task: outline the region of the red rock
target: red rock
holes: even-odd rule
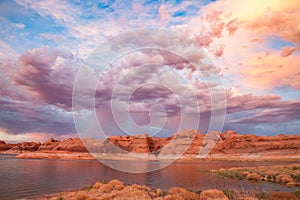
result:
[[[107,139],[113,143],[113,144],[126,151],[136,153],[150,153],[150,147],[148,139],[149,138],[147,134],[140,134],[142,135],[130,136],[113,136]]]
[[[231,130],[228,130],[228,131],[221,133],[220,136],[222,140],[231,139],[233,137],[238,136],[238,133],[235,132]]]
[[[18,145],[16,144],[8,144],[3,141],[0,141],[0,151],[6,151],[16,146]]]
[[[37,151],[39,147],[42,144],[38,142],[39,143],[33,142],[23,142],[21,143],[20,143],[8,150],[6,153],[15,153],[30,152]]]
[[[60,141],[58,140],[56,140],[52,138],[49,139],[43,143],[41,145],[38,150],[41,151],[49,151],[54,149],[54,146],[55,148],[58,144],[59,146]]]
[[[287,151],[296,151],[300,150],[300,136],[296,135],[282,136],[283,135],[275,136],[256,136],[252,134],[241,135],[239,134],[230,134],[230,136],[226,137],[226,132],[224,135],[222,132],[221,137],[225,135],[225,139],[221,139],[215,146],[211,153],[224,153],[228,154],[237,153],[263,153]]]
[[[71,139],[73,138],[70,138],[68,139],[58,143],[53,149],[55,151],[61,151],[78,152],[88,152],[85,147],[81,139],[77,138]]]
[[[173,155],[177,153],[184,153],[184,156],[189,157],[193,157],[199,154],[200,151],[209,146],[210,151],[210,141],[217,141],[209,155],[216,155],[227,156],[239,154],[251,155],[254,153],[280,155],[280,153],[287,155],[299,155],[300,151],[300,135],[289,135],[267,136],[258,136],[251,134],[242,135],[232,131],[228,131],[221,133],[217,132],[213,132],[207,136],[195,130],[183,130],[170,137],[164,138],[150,137],[146,134],[131,136],[112,136],[105,140],[84,139],[89,145],[89,150],[94,153],[119,154],[126,154],[131,152],[144,154],[167,155]],[[0,140],[0,151],[8,153],[12,153],[31,152],[35,151],[40,152],[77,152],[79,153],[88,151],[80,138],[71,138],[61,141],[51,138],[43,143],[27,142],[16,144],[7,144]]]

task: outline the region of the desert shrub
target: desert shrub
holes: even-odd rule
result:
[[[258,193],[254,196],[260,200],[267,200],[268,198],[268,193],[266,192],[262,192]]]
[[[101,188],[104,184],[100,182],[96,182],[93,186],[93,188],[97,189]]]
[[[243,171],[242,173],[241,171],[241,175],[246,178],[248,174],[249,176],[250,172],[246,171]]]
[[[260,175],[256,173],[250,173],[252,174],[248,174],[246,178],[249,180],[256,181],[261,180],[261,175]]]
[[[286,185],[289,187],[294,187],[296,185],[294,181],[290,182],[289,181]]]
[[[84,188],[88,191],[93,188],[93,185],[89,185]]]
[[[202,192],[201,192],[200,196],[200,200],[229,200],[228,198],[222,191],[218,190],[206,190]]]
[[[89,196],[83,192],[81,191],[77,193],[76,198],[78,200],[85,200],[89,199]]]
[[[202,191],[203,190],[199,190],[195,191],[196,194],[200,195]]]
[[[300,166],[295,166],[291,168],[293,169],[291,170],[300,170]]]
[[[292,174],[291,176],[293,179],[294,180],[297,182],[300,182],[300,174]]]
[[[300,199],[300,190],[295,190],[297,191],[294,191],[295,196]]]
[[[121,190],[125,187],[124,183],[118,180],[114,179],[115,180],[112,180],[107,184],[110,185],[114,188],[113,189],[117,190]]]
[[[170,188],[168,192],[169,195],[174,196],[181,197],[186,200],[195,200],[199,198],[199,197],[200,196],[195,193],[182,188],[174,187],[172,188]]]
[[[289,175],[285,174],[281,174],[276,177],[276,181],[282,183],[287,184],[285,183],[293,182],[293,178]]]
[[[228,197],[229,200],[235,200],[237,197],[237,195],[235,191],[231,190],[223,190],[224,194]]]
[[[109,193],[113,190],[113,186],[110,184],[104,184],[99,190],[100,192],[105,193]]]
[[[267,175],[267,179],[270,181],[272,181],[276,180],[276,176],[274,175]]]

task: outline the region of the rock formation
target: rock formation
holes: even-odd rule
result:
[[[0,141],[0,151],[6,151],[16,146],[18,145],[16,144],[7,144],[6,142],[2,141]]]
[[[24,142],[20,143],[14,146],[8,150],[7,151],[6,153],[11,153],[11,154],[27,152],[37,151],[39,147],[41,144],[42,143],[32,142]]]
[[[276,136],[258,136],[251,134],[242,135],[232,131],[226,131],[220,135],[220,138],[216,145],[211,153],[222,153],[226,154],[235,153],[261,153],[266,152],[264,153],[273,152],[293,152],[297,153],[300,149],[300,135],[283,135],[283,134]]]
[[[61,151],[78,152],[88,152],[83,143],[79,138],[73,138],[75,139],[70,138],[68,139],[58,143],[56,146],[54,146],[52,150],[57,151]]]
[[[59,146],[60,141],[58,140],[56,140],[52,138],[49,139],[40,145],[39,149],[37,150],[42,151],[49,151],[54,149],[54,146],[55,148],[58,144]]]
[[[146,133],[133,136],[114,136],[110,137],[105,140],[101,140],[72,138],[62,141],[51,138],[42,143],[30,142],[24,142],[17,144],[10,144],[0,141],[0,152],[5,153],[12,153],[17,154],[27,152],[68,152],[85,153],[89,152],[100,155],[104,154],[108,155],[119,154],[129,154],[154,155],[159,158],[162,157],[174,156],[181,154],[186,157],[201,157],[199,153],[203,154],[209,153],[207,157],[216,157],[223,158],[229,155],[250,155],[259,154],[280,155],[284,154],[289,155],[300,155],[300,135],[285,135],[281,134],[276,136],[258,136],[251,134],[239,134],[233,131],[228,131],[221,133],[213,131],[206,135],[202,134],[195,130],[183,130],[170,137],[166,138],[149,137]]]

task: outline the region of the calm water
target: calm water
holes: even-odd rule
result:
[[[285,191],[292,191],[296,189],[287,187],[270,183],[252,183],[242,179],[242,181],[217,177],[202,171],[205,170],[217,169],[221,167],[228,168],[230,167],[243,166],[270,165],[275,163],[259,163],[251,162],[247,163],[235,162],[226,162],[190,161],[179,161],[161,170],[142,174],[131,174],[117,171],[103,165],[97,161],[68,161],[58,160],[36,159],[17,159],[10,155],[0,155],[0,199],[20,199],[28,198],[50,193],[80,188],[93,183],[97,180],[106,181],[113,179],[118,179],[126,183],[130,184],[134,183],[146,185],[150,187],[158,187],[166,190],[171,187],[177,186],[196,190],[213,189],[211,188],[222,189],[235,189],[241,191],[257,192],[258,191],[272,191],[276,190]],[[159,162],[147,161],[129,161],[132,167],[138,166],[159,165]],[[116,164],[121,164],[125,161],[110,161]],[[277,162],[274,164],[287,164],[291,162]]]

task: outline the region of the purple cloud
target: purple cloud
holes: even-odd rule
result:
[[[111,100],[118,100],[121,111],[128,107],[132,119],[138,124],[144,125],[149,123],[149,112],[152,106],[158,104],[162,106],[167,115],[166,123],[164,127],[164,133],[170,133],[177,128],[183,113],[192,119],[194,115],[200,114],[199,130],[203,132],[207,130],[210,121],[212,108],[210,90],[217,90],[218,85],[207,83],[193,77],[191,66],[185,65],[185,61],[180,58],[172,57],[168,53],[159,51],[153,52],[143,51],[140,56],[135,57],[129,56],[112,66],[102,75],[98,75],[99,81],[95,91],[96,106],[97,116],[105,131],[112,136],[122,133],[115,122],[110,105]],[[40,48],[26,51],[16,61],[10,60],[2,60],[0,80],[2,85],[0,92],[0,127],[10,134],[15,134],[31,132],[54,133],[58,135],[75,133],[76,131],[72,117],[72,92],[76,74],[79,69],[80,63],[71,53],[55,50],[51,50],[45,46]],[[227,105],[217,104],[213,109],[221,109],[225,107],[229,115],[245,112],[247,114],[226,122],[225,127],[229,124],[249,123],[257,123],[286,122],[300,118],[300,101],[282,101],[280,96],[274,95],[256,96],[252,94],[246,94],[234,95],[231,89],[226,89]],[[84,80],[87,84],[83,85],[82,96],[79,100],[82,109],[86,108],[85,94],[94,88],[89,85],[90,77],[86,76]],[[186,79],[182,79],[176,74],[176,70],[184,73]],[[162,115],[159,110],[155,110],[158,121]],[[177,62],[182,62],[184,68],[175,66]],[[159,61],[163,62],[164,67],[155,65]],[[127,103],[127,95],[131,95]],[[148,62],[152,65],[142,65]],[[218,98],[224,98],[221,94]],[[167,68],[171,65],[172,70]]]

